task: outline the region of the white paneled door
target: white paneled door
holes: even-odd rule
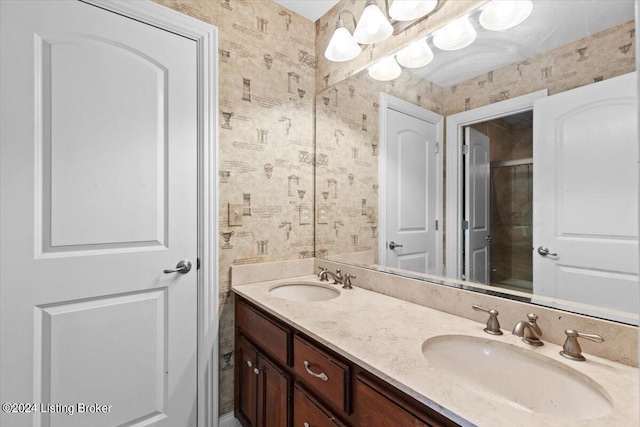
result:
[[[636,72],[548,97],[534,102],[534,220],[533,242],[534,293],[633,313],[638,313],[638,125]]]
[[[197,362],[197,81],[196,42],[186,38],[82,2],[74,1],[1,1],[1,75],[0,216],[1,248],[1,402],[36,403],[29,414],[24,407],[0,414],[2,426],[190,426],[196,424]],[[163,273],[183,259],[194,264],[190,272]]]
[[[386,240],[386,265],[416,272],[435,274],[440,274],[437,220],[437,187],[438,125],[443,118],[431,112],[428,118],[421,118],[389,108],[386,113],[385,168],[385,205],[386,236],[381,237]]]
[[[466,279],[474,283],[490,284],[490,236],[491,226],[490,221],[491,217],[490,198],[490,141],[488,137],[470,127],[465,127],[465,143],[468,148],[465,157],[465,214],[467,230],[465,237],[465,271]]]

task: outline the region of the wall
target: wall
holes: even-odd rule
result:
[[[220,414],[233,410],[233,307],[229,300],[231,265],[313,257],[313,200],[315,49],[314,23],[270,1],[228,0],[195,1],[181,0],[155,0],[159,3],[216,26],[219,30],[219,177],[220,232],[231,233],[228,244],[221,236],[219,249],[220,299]],[[233,204],[231,219],[235,221],[234,210],[242,225],[231,226],[228,213],[229,203]]]
[[[317,96],[316,125],[316,197],[317,201],[316,230],[316,256],[320,258],[342,254],[370,251],[374,254],[373,262],[377,262],[378,191],[378,119],[379,93],[383,92],[402,99],[437,113],[442,113],[443,89],[407,71],[391,82],[382,82],[371,79],[365,71],[339,83]]]

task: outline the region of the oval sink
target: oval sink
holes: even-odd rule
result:
[[[287,283],[279,284],[269,290],[269,294],[274,297],[295,301],[302,301],[306,302],[323,301],[335,298],[340,295],[340,292],[335,288],[320,284],[312,283],[297,283]]]
[[[498,395],[522,407],[534,412],[577,420],[598,418],[609,414],[613,408],[612,400],[604,388],[582,373],[568,366],[535,352],[493,340],[461,335],[445,335],[431,338],[425,341],[422,346],[423,355],[434,368],[444,371],[462,381],[466,381]]]

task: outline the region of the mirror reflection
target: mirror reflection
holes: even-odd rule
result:
[[[537,2],[527,21],[499,33],[484,29],[478,22],[481,11],[467,17],[478,33],[473,44],[457,52],[437,49],[430,35],[423,39],[435,56],[428,65],[413,69],[403,67],[399,77],[386,81],[374,80],[365,69],[317,95],[316,108],[316,256],[405,275],[468,285],[507,297],[524,297],[537,303],[628,323],[638,324],[637,100],[634,47],[633,1]]]

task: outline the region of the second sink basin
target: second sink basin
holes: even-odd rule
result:
[[[422,346],[422,352],[428,363],[435,368],[446,372],[461,382],[467,382],[534,412],[576,420],[591,419],[605,416],[613,410],[613,403],[607,392],[593,380],[575,369],[540,354],[512,345],[493,340],[461,335],[444,335],[427,339]]]
[[[293,283],[285,283],[279,284],[270,289],[269,293],[271,296],[294,301],[302,301],[306,302],[323,301],[335,298],[340,295],[340,291],[330,286],[315,283],[299,282]]]

